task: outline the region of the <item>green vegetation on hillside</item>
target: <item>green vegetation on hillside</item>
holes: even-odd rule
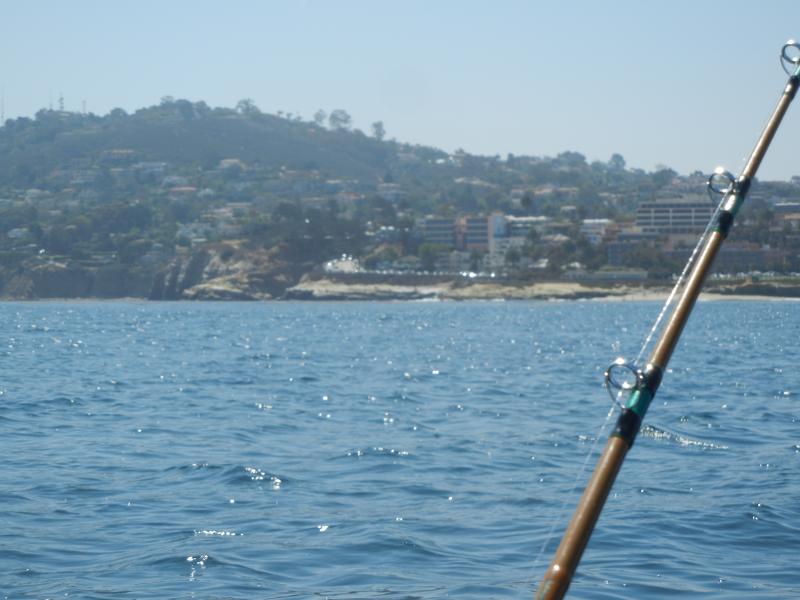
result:
[[[178,257],[204,245],[234,239],[243,247],[274,249],[279,260],[312,268],[340,255],[362,257],[367,265],[433,270],[448,259],[451,248],[427,241],[419,224],[425,215],[458,216],[500,212],[509,216],[547,216],[559,235],[540,235],[532,230],[525,244],[508,250],[504,268],[523,276],[524,265],[542,264],[545,276],[558,277],[568,265],[577,264],[590,271],[603,268],[607,261],[605,246],[590,245],[579,227],[585,218],[608,218],[621,225],[632,222],[638,204],[662,195],[702,194],[704,179],[699,172],[682,178],[666,167],[653,172],[627,168],[623,157],[615,153],[607,162],[591,162],[575,151],[549,158],[529,156],[476,156],[460,150],[453,153],[385,139],[392,129],[379,120],[371,125],[369,135],[352,127],[352,118],[344,109],[319,110],[309,122],[291,114],[265,114],[250,100],[241,100],[235,108],[213,108],[204,103],[165,97],[161,103],[129,114],[118,108],[103,116],[41,109],[34,118],[10,119],[0,129],[0,284],[47,261],[60,260],[88,266],[109,265],[157,271]],[[800,183],[792,182],[757,183],[741,223],[731,238],[779,251],[771,264],[777,270],[798,270],[798,221],[777,218],[776,203],[800,201]],[[622,267],[647,269],[667,277],[681,261],[652,244],[624,256]],[[461,260],[480,269],[484,256],[473,250]]]

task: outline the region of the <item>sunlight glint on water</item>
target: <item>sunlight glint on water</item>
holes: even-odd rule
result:
[[[83,303],[1,304],[0,439],[5,466],[0,472],[2,597],[271,598],[325,596],[333,598],[530,598],[539,575],[533,563],[608,410],[609,399],[602,387],[602,371],[619,353],[634,355],[658,311],[658,303],[349,303],[181,304]],[[800,486],[796,396],[800,381],[792,364],[800,318],[793,302],[701,303],[686,330],[643,431],[628,458],[572,587],[576,598],[658,598],[714,595],[730,599],[800,597],[796,566]],[[560,522],[537,570],[542,572],[565,524]],[[578,498],[568,498],[565,522]]]

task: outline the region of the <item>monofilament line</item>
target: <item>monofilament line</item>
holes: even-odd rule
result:
[[[662,322],[670,307],[685,283],[686,279],[694,264],[709,235],[717,221],[719,213],[724,203],[724,197],[718,203],[712,216],[708,222],[704,231],[698,241],[670,293],[657,318],[644,341],[642,346],[633,363],[635,366],[639,367],[656,333],[660,328]]]
[[[720,200],[691,254],[659,313],[642,346],[633,364],[639,366],[642,360],[671,305],[684,285],[685,281],[709,235],[718,219],[718,215],[723,205],[723,200]],[[552,539],[556,529],[563,521],[567,506],[584,474],[591,459],[594,455],[599,441],[602,437],[616,408],[622,406],[623,396],[626,390],[618,389],[616,400],[611,406],[595,437],[590,449],[585,457],[569,491],[565,496],[558,513],[554,519],[534,562],[534,573],[538,571],[541,558]]]
[[[592,444],[575,478],[569,491],[565,496],[558,513],[554,519],[534,562],[534,573],[538,572],[539,563],[548,545],[552,539],[556,529],[563,521],[567,506],[584,474],[591,458],[594,456],[599,440],[602,438],[610,420],[615,411],[616,405],[612,404],[592,443]],[[535,576],[534,574],[529,581],[529,584],[533,583]]]

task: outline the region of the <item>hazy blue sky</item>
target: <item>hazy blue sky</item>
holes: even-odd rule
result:
[[[0,83],[4,90],[6,117],[30,115],[62,95],[67,110],[79,110],[84,99],[89,111],[103,115],[116,106],[129,110],[157,103],[163,95],[205,101],[214,106],[233,106],[241,98],[252,98],[264,112],[290,111],[308,118],[318,109],[345,108],[364,131],[373,120],[383,120],[390,138],[454,150],[460,147],[472,153],[553,155],[565,150],[579,150],[591,160],[605,160],[619,151],[632,166],[650,169],[662,163],[684,173],[699,169],[708,172],[719,163],[738,172],[787,79],[778,62],[778,50],[789,37],[800,37],[800,0],[764,1],[511,1],[261,1],[70,1],[4,0],[0,2]],[[764,179],[800,175],[797,139],[800,132],[800,101],[789,114],[760,174]]]

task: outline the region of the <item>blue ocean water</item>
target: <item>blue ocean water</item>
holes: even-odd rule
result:
[[[660,307],[652,302],[320,303],[52,303],[0,303],[0,598],[226,598],[531,598],[595,460],[571,490],[612,403],[602,386],[602,371],[617,355],[635,356]],[[571,589],[574,598],[800,598],[800,434],[798,430],[800,379],[796,366],[800,311],[798,302],[700,302],[690,321],[641,434],[626,462]]]

